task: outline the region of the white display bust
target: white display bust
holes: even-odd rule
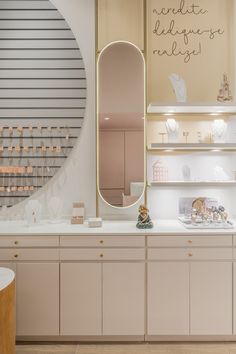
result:
[[[226,141],[227,127],[227,123],[222,119],[215,119],[212,125],[212,135],[214,143],[225,143]]]
[[[168,136],[168,142],[171,143],[177,143],[178,141],[179,125],[176,121],[175,119],[168,119],[166,122],[166,128]]]
[[[187,99],[187,93],[186,84],[184,80],[177,74],[174,73],[170,75],[169,78],[172,84],[176,97],[177,102],[179,102],[186,103]]]

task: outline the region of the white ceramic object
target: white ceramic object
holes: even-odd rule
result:
[[[28,225],[35,225],[39,223],[41,219],[42,207],[41,203],[37,200],[29,200],[25,207],[25,214]]]
[[[178,141],[179,125],[176,121],[175,119],[171,118],[166,120],[166,128],[168,136],[168,142],[171,143],[177,143]]]
[[[187,100],[187,93],[186,84],[184,80],[177,74],[174,73],[170,75],[169,78],[172,84],[176,97],[177,102],[186,102]]]
[[[212,135],[214,143],[225,143],[226,141],[227,127],[227,123],[222,119],[216,119],[212,124]]]
[[[183,177],[184,181],[191,181],[191,170],[189,166],[188,165],[184,165],[182,169]]]
[[[226,181],[230,180],[230,178],[228,174],[226,173],[222,167],[217,165],[216,167],[215,165],[214,172],[214,179],[217,181]]]
[[[58,221],[61,216],[63,207],[63,203],[61,199],[57,197],[53,197],[49,200],[48,204],[48,208],[49,214],[51,221],[56,222]]]
[[[89,218],[88,221],[88,226],[89,228],[93,228],[102,227],[102,218]]]
[[[15,277],[15,273],[11,270],[7,268],[0,268],[0,291],[4,289],[10,285],[13,281]]]

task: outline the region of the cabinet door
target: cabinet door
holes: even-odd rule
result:
[[[148,294],[147,298],[148,304],[148,335],[189,335],[189,263],[166,262],[148,263]]]
[[[190,276],[190,327],[191,329],[190,334],[195,335],[228,335],[232,334],[232,262],[200,262],[200,263],[191,263]]]
[[[145,300],[144,293],[145,282],[144,278],[145,272],[145,267],[144,263],[104,263],[103,266],[103,335],[144,335],[144,304]]]
[[[233,333],[235,336],[236,332],[236,263],[234,263],[233,266],[233,288],[234,286],[233,293],[233,320],[234,318],[233,325]],[[236,244],[236,238],[235,236],[235,241],[234,241]]]
[[[18,263],[17,266],[17,335],[59,335],[59,264],[47,263]]]
[[[61,315],[61,335],[101,335],[101,325],[102,321],[101,316],[101,267],[102,267],[100,263],[65,263],[61,265],[61,301],[60,305]]]

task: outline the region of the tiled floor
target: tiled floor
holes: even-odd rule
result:
[[[89,345],[85,344],[77,345],[20,345],[17,346],[16,354],[236,354],[236,343],[220,343],[216,344],[206,343],[198,343],[190,344],[186,343],[186,344],[125,344],[97,344]]]

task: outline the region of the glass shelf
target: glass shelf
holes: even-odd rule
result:
[[[224,103],[219,103],[205,104],[199,103],[193,104],[181,103],[177,103],[169,104],[171,103],[162,104],[153,102],[155,103],[150,103],[147,109],[147,114],[153,114],[170,116],[173,115],[207,115],[211,116],[226,115],[236,115],[236,102]]]
[[[183,152],[187,151],[191,152],[202,151],[221,152],[219,151],[235,152],[236,150],[236,143],[214,144],[190,143],[174,143],[176,144],[168,143],[153,143],[147,146],[147,151],[150,152],[164,152],[168,153],[177,152]]]
[[[198,186],[208,187],[213,186],[236,186],[236,180],[231,180],[227,181],[153,181],[149,183],[148,182],[148,187],[163,187],[167,186],[169,187],[173,186],[174,187],[179,187],[183,186],[183,187],[187,186],[191,187]]]

